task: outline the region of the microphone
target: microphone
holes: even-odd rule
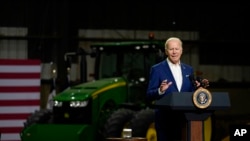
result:
[[[197,85],[195,81],[198,81],[200,84],[199,88],[200,87],[205,87],[205,84],[202,80],[204,79],[198,76],[195,78],[196,77],[192,74],[193,75],[189,75],[189,78],[191,82],[192,82],[195,87],[197,87]]]
[[[197,77],[197,81],[199,82],[201,87],[205,88],[206,86],[205,82],[203,82],[203,78],[199,77]]]

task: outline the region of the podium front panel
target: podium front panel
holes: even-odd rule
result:
[[[180,92],[176,92],[169,94],[156,101],[154,106],[157,108],[161,108],[175,110],[192,110],[190,111],[196,110],[200,110],[194,105],[193,100],[193,93],[191,92],[184,92],[178,93]],[[229,96],[227,92],[213,92],[212,95],[212,100],[211,105],[207,108],[204,110],[222,110],[226,109],[230,107],[230,101]]]

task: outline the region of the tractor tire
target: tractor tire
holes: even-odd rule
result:
[[[147,138],[148,141],[157,141],[156,132],[154,124],[154,109],[144,109],[140,111],[134,116],[134,117],[131,121],[132,132],[132,136],[135,137],[140,137]]]
[[[43,110],[37,110],[28,117],[24,123],[24,128],[31,126],[32,124],[39,123],[49,123],[51,121],[52,117],[52,111],[47,109]]]
[[[122,108],[113,112],[109,118],[108,119],[104,126],[104,136],[105,138],[116,137],[122,137],[122,132],[125,127],[129,127],[129,124],[135,113],[135,111],[128,109]]]

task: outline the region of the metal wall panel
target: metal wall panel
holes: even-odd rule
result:
[[[22,39],[19,37],[24,37],[26,36],[28,32],[27,28],[17,27],[0,27],[0,35],[2,38],[0,41],[0,58],[3,59],[27,59],[27,53],[28,55],[27,46],[28,44],[26,39]],[[18,38],[13,38],[16,37]],[[4,38],[5,37],[7,38]]]

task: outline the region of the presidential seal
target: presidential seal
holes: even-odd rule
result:
[[[210,92],[206,89],[202,87],[199,88],[194,92],[193,97],[193,102],[196,107],[200,109],[204,109],[210,106],[212,101],[212,96]]]

